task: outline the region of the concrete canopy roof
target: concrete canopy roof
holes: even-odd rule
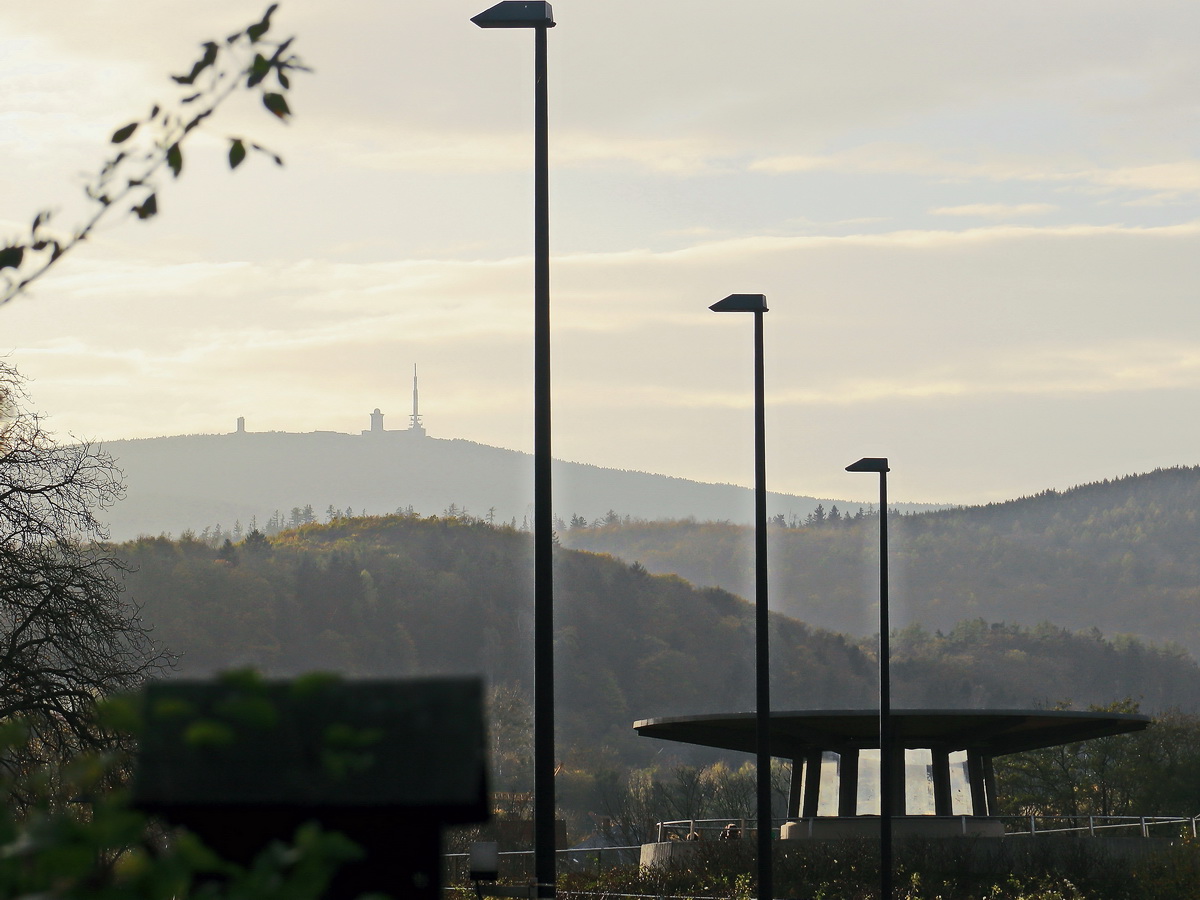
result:
[[[897,742],[906,747],[939,747],[951,750],[976,750],[990,757],[1143,730],[1150,724],[1150,717],[1138,714],[1052,710],[892,710]],[[770,718],[770,755],[787,759],[800,759],[815,750],[879,748],[879,715],[877,710],[819,710],[811,711],[772,711]],[[738,751],[755,752],[755,713],[728,714],[644,719],[633,724],[641,736]]]

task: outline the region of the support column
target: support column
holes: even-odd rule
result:
[[[898,745],[894,747],[891,770],[892,774],[892,815],[897,816],[907,815],[906,802],[906,786],[905,779],[906,769],[905,765],[906,759],[906,752],[904,747]]]
[[[968,750],[967,756],[968,779],[970,787],[972,811],[972,816],[986,816],[990,814],[988,803],[988,793],[985,787],[983,756],[977,750]]]
[[[802,815],[806,818],[816,817],[818,809],[822,755],[821,750],[813,750],[806,759],[803,805]]]
[[[805,762],[803,758],[793,758],[789,788],[789,795],[786,815],[789,820],[794,820],[800,818],[800,806],[805,768]]]
[[[932,769],[934,793],[935,816],[952,816],[952,802],[949,755],[949,749],[941,747],[935,747],[930,749],[932,754]]]
[[[838,816],[853,816],[857,814],[857,806],[859,767],[859,749],[842,749],[840,755],[839,778],[839,795]]]

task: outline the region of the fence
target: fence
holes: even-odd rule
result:
[[[1178,837],[1188,833],[1193,838],[1200,836],[1200,816],[1081,816],[1001,816],[987,817],[1003,824],[1005,835],[1071,834],[1094,837],[1109,835]],[[747,820],[724,818],[664,821],[656,824],[656,841],[686,840],[690,834],[701,840],[723,839],[749,839],[753,832],[747,828]],[[967,834],[971,816],[944,817],[962,821],[962,833]],[[779,826],[788,820],[777,819],[772,830],[775,837],[779,836]],[[908,822],[923,817],[904,817]]]
[[[1185,817],[1129,816],[1001,816],[997,818],[1005,823],[1005,834],[1018,835],[1061,834],[1087,835],[1092,837],[1114,834],[1129,836],[1133,833],[1142,837],[1160,836],[1175,837],[1184,832],[1197,839],[1200,816]]]

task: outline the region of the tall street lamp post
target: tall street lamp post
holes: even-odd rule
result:
[[[874,472],[879,474],[880,495],[879,504],[879,607],[880,629],[879,647],[880,697],[879,729],[880,737],[880,872],[881,900],[892,900],[893,864],[892,835],[893,799],[896,783],[896,751],[890,711],[890,664],[887,513],[887,472],[890,471],[887,458],[863,458],[845,468],[850,472]]]
[[[768,583],[766,530],[765,415],[763,350],[763,314],[768,311],[764,294],[733,294],[712,305],[710,309],[717,312],[750,312],[754,314],[755,446],[755,657],[756,699],[757,864],[759,900],[772,900],[773,896],[769,719],[770,711]]]
[[[548,151],[547,30],[555,26],[551,3],[505,0],[471,19],[481,28],[532,28],[535,36],[535,89],[534,310],[534,560],[535,575],[534,598],[534,774],[535,870],[539,897],[556,897],[554,744],[553,559],[553,520],[551,472],[551,436]]]

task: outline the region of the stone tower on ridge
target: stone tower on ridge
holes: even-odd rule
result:
[[[419,405],[417,367],[414,363],[412,402],[412,410],[409,428],[403,431],[387,431],[384,427],[384,415],[378,407],[370,414],[371,422],[371,428],[360,433],[364,436],[376,436],[385,434],[394,435],[406,434],[415,437],[426,437],[426,431],[423,426],[419,412]]]

